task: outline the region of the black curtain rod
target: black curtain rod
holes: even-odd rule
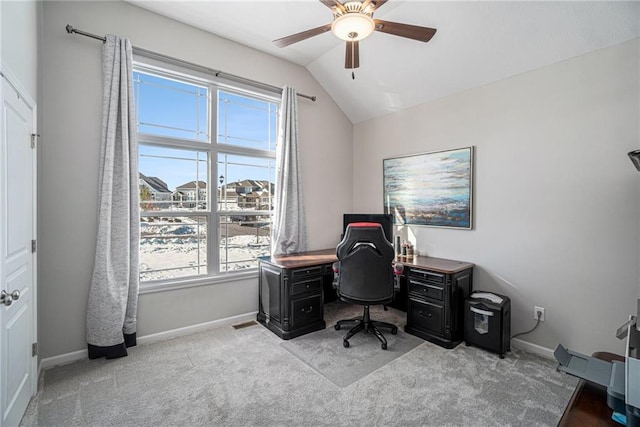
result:
[[[196,64],[171,57],[144,49],[133,46],[133,52],[139,54],[171,63],[175,65],[185,66],[189,68],[222,78],[259,87],[273,92],[282,93],[282,88],[261,82],[213,69]],[[70,25],[65,26],[67,33],[71,34],[75,33],[81,35],[106,42],[106,38],[77,29]],[[305,98],[315,102],[318,97],[297,93],[297,96]]]

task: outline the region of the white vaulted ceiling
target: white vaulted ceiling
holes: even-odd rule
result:
[[[352,121],[356,123],[555,63],[640,36],[640,2],[598,1],[551,2],[499,1],[408,1],[390,0],[375,12],[375,18],[391,21],[436,28],[437,32],[430,42],[425,43],[377,32],[360,42],[360,68],[355,70],[355,81],[351,77],[351,71],[344,69],[345,44],[329,32],[284,48],[275,47],[272,40],[332,22],[332,11],[316,0],[280,1],[165,1],[127,0],[138,6],[306,67]]]

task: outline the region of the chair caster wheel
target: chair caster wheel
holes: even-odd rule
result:
[[[341,325],[338,324],[334,325],[335,330],[340,330],[340,326]]]
[[[346,348],[348,348],[350,344],[348,344],[350,343],[346,340],[343,341],[343,346]]]
[[[387,349],[387,345],[386,343],[382,343],[381,346],[382,349],[385,350]]]
[[[504,354],[500,354],[499,357],[500,359],[504,359],[505,358]]]
[[[392,334],[395,335],[396,335],[398,331],[397,327],[394,327],[391,331]]]

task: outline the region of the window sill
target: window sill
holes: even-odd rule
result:
[[[213,285],[221,283],[226,283],[250,279],[258,279],[258,273],[257,269],[252,269],[251,271],[236,273],[222,274],[215,276],[209,276],[200,278],[196,278],[158,282],[140,284],[138,295],[177,290],[194,287]]]

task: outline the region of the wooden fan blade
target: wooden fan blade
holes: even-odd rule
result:
[[[331,30],[331,23],[323,26],[308,30],[298,33],[281,38],[273,41],[274,44],[279,47],[285,47],[297,42],[304,40],[309,38],[326,32]]]
[[[428,42],[435,34],[437,30],[432,28],[418,26],[393,22],[385,21],[378,19],[374,19],[375,27],[375,31],[377,31],[403,37],[412,39],[424,42]]]
[[[333,11],[333,7],[337,7],[344,13],[346,13],[346,10],[344,6],[340,1],[336,0],[320,0],[320,2],[329,8]]]
[[[374,11],[377,10],[389,0],[366,0],[365,3],[362,8],[364,9],[368,3],[373,3],[374,5]]]
[[[375,8],[376,10],[378,9],[388,1],[389,0],[374,0],[373,3],[375,4]]]
[[[353,42],[346,42],[345,69],[354,69],[359,67],[359,41],[355,41]]]
[[[362,12],[364,12],[367,7],[372,1],[373,0],[364,0],[366,1],[362,2],[360,10]],[[374,7],[375,9],[375,4]]]

